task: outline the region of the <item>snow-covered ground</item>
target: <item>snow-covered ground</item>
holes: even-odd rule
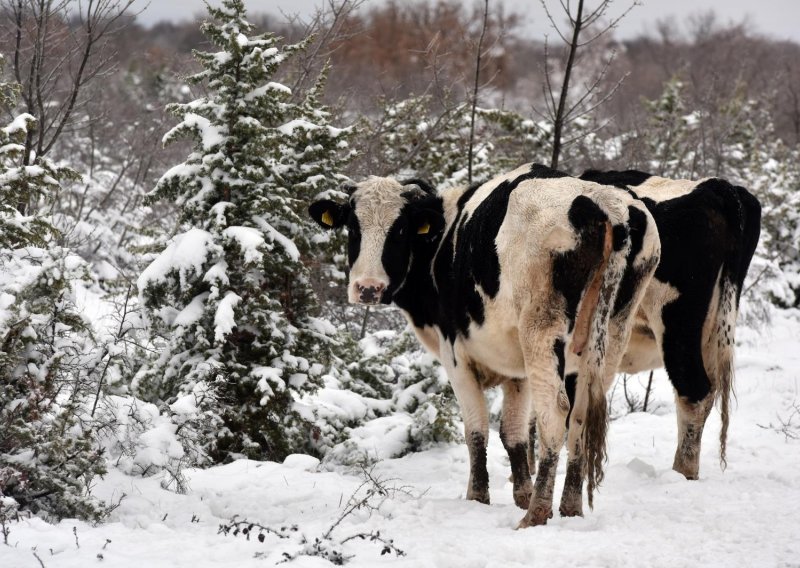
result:
[[[746,344],[738,349],[735,409],[729,435],[727,471],[717,465],[719,416],[713,412],[704,438],[700,481],[689,482],[670,470],[677,432],[671,393],[665,374],[656,373],[656,412],[623,415],[611,424],[606,479],[595,499],[595,509],[582,518],[553,518],[546,526],[517,531],[513,529],[524,513],[513,505],[508,463],[496,432],[491,433],[489,460],[492,505],[464,501],[467,473],[467,449],[455,444],[379,463],[372,472],[388,487],[405,487],[387,498],[375,497],[376,510],[361,509],[345,517],[330,535],[338,542],[353,534],[378,531],[406,555],[382,554],[382,544],[354,539],[341,547],[351,566],[455,567],[574,566],[752,567],[800,567],[800,440],[790,440],[768,427],[790,417],[793,403],[800,402],[800,312],[779,314],[768,332],[741,334]],[[270,566],[301,550],[301,534],[311,543],[335,523],[362,479],[354,471],[317,471],[314,460],[292,455],[285,464],[240,461],[206,470],[189,471],[191,493],[182,496],[161,489],[157,478],[133,478],[112,470],[94,489],[99,496],[115,501],[126,495],[107,523],[95,527],[67,519],[55,527],[35,518],[10,525],[9,546],[0,546],[0,567],[75,567]],[[278,530],[297,525],[286,540],[268,533],[262,543],[256,538],[218,534],[218,527],[236,515]],[[288,565],[311,567],[332,565],[320,557],[299,556]],[[563,458],[556,487],[558,497],[563,479]],[[800,415],[793,418],[800,430]]]

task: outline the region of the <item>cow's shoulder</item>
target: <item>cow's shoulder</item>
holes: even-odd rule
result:
[[[484,183],[444,192],[445,214],[447,229],[433,265],[433,276],[442,301],[441,318],[445,337],[453,338],[457,332],[468,337],[470,324],[483,325],[486,317],[484,298],[495,299],[500,289],[501,269],[496,242],[499,231],[507,216],[510,197],[525,181],[539,179],[555,179],[569,176],[564,173],[539,164],[527,164],[509,173],[498,176]]]

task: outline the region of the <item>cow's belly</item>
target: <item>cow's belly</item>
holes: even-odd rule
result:
[[[512,378],[526,378],[524,359],[516,327],[511,327],[502,322],[492,324],[487,324],[481,327],[471,326],[469,337],[459,339],[467,356],[496,373]]]
[[[663,367],[663,360],[661,352],[656,341],[653,331],[648,327],[637,322],[633,330],[627,347],[619,366],[618,372],[632,374],[657,368]]]
[[[664,325],[661,315],[664,306],[676,300],[679,296],[678,290],[668,283],[653,278],[648,286],[647,290],[637,312],[630,339],[620,362],[618,372],[631,374],[663,367],[664,365],[662,352],[659,344],[664,332]]]

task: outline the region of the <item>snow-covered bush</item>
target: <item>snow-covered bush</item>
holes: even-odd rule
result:
[[[413,334],[407,330],[401,333],[386,330],[366,336],[360,343],[364,356],[355,363],[348,366],[345,378],[331,385],[337,392],[329,392],[327,388],[309,399],[309,405],[316,409],[317,424],[337,424],[329,430],[338,435],[326,442],[333,446],[326,456],[328,463],[363,464],[427,449],[436,444],[462,440],[458,410],[454,395],[441,368],[435,358],[422,350]],[[372,365],[371,376],[380,376],[382,383],[392,386],[390,398],[379,400],[360,397],[349,391],[339,391],[344,384],[352,389],[355,379],[350,373]],[[341,404],[331,405],[325,413],[320,413],[319,397],[336,397],[353,396],[369,409],[365,412],[350,413],[351,423],[339,419]],[[321,427],[320,432],[326,432],[329,428]]]
[[[44,159],[25,155],[23,143],[28,129],[35,127],[35,119],[23,113],[0,131],[0,347],[0,496],[15,501],[17,506],[49,518],[77,517],[99,519],[104,511],[103,505],[88,494],[93,477],[104,472],[104,459],[92,443],[90,425],[83,421],[83,403],[94,391],[94,346],[90,325],[76,307],[75,284],[87,280],[87,267],[81,258],[54,244],[57,233],[48,217],[41,213],[63,180],[74,176],[73,172]],[[0,109],[7,111],[13,105],[14,88],[0,83]]]

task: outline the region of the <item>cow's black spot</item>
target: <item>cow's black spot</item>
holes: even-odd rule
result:
[[[565,341],[561,338],[556,338],[554,342],[553,348],[554,354],[556,358],[557,364],[557,372],[559,377],[562,381],[564,380],[565,364]]]
[[[413,178],[399,182],[404,186],[411,185],[415,185],[419,187],[426,193],[431,196],[436,196],[436,190],[432,187],[430,183],[424,180],[417,178]]]
[[[638,207],[628,206],[629,218],[628,224],[631,246],[626,259],[626,266],[614,305],[613,315],[615,316],[628,307],[635,291],[639,288],[642,278],[651,269],[653,265],[634,268],[634,261],[642,249],[644,237],[648,227],[648,218]]]
[[[627,242],[628,237],[629,233],[629,229],[625,225],[619,224],[620,225],[613,225],[612,236],[613,251],[618,251],[622,250]]]
[[[477,190],[481,187],[482,183],[478,182],[471,184],[459,198],[457,202],[457,207],[459,217],[460,216],[466,204],[472,197]]]
[[[411,263],[412,235],[406,206],[389,229],[381,257],[382,264],[389,278],[389,284],[383,296],[385,303],[391,303],[393,296],[401,285],[405,282]]]
[[[391,298],[394,303],[409,314],[414,325],[420,328],[441,323],[439,317],[439,296],[430,275],[430,268],[441,239],[441,233],[423,237],[412,234],[407,236],[410,257],[399,262],[408,269],[403,278],[393,289]],[[428,210],[443,217],[443,208],[441,198],[431,197],[415,201],[406,206],[400,215],[411,216],[413,208]],[[388,259],[383,256],[384,268],[389,272],[386,262],[398,262],[393,256]],[[394,246],[387,240],[387,248]]]
[[[623,189],[627,189],[641,185],[653,175],[651,174],[635,170],[616,171],[614,170],[604,172],[597,170],[590,169],[585,171],[581,174],[580,179],[590,181],[604,185],[612,186]]]
[[[348,235],[348,261],[351,269],[357,259],[360,251],[362,237],[359,223],[353,207],[352,207],[347,221]]]
[[[571,177],[567,173],[554,169],[542,164],[535,163],[530,166],[529,172],[536,178],[541,179],[552,179],[566,177]]]
[[[578,196],[573,201],[568,214],[569,221],[575,229],[579,239],[578,245],[574,249],[553,255],[553,289],[561,294],[565,301],[565,314],[569,321],[569,327],[571,331],[576,316],[577,308],[584,290],[594,270],[602,258],[606,222],[609,218],[596,203],[586,196]]]
[[[569,403],[570,410],[569,411],[566,418],[566,424],[568,428],[572,410],[574,407],[575,401],[575,397],[578,375],[577,373],[569,373],[564,378],[564,387]]]

